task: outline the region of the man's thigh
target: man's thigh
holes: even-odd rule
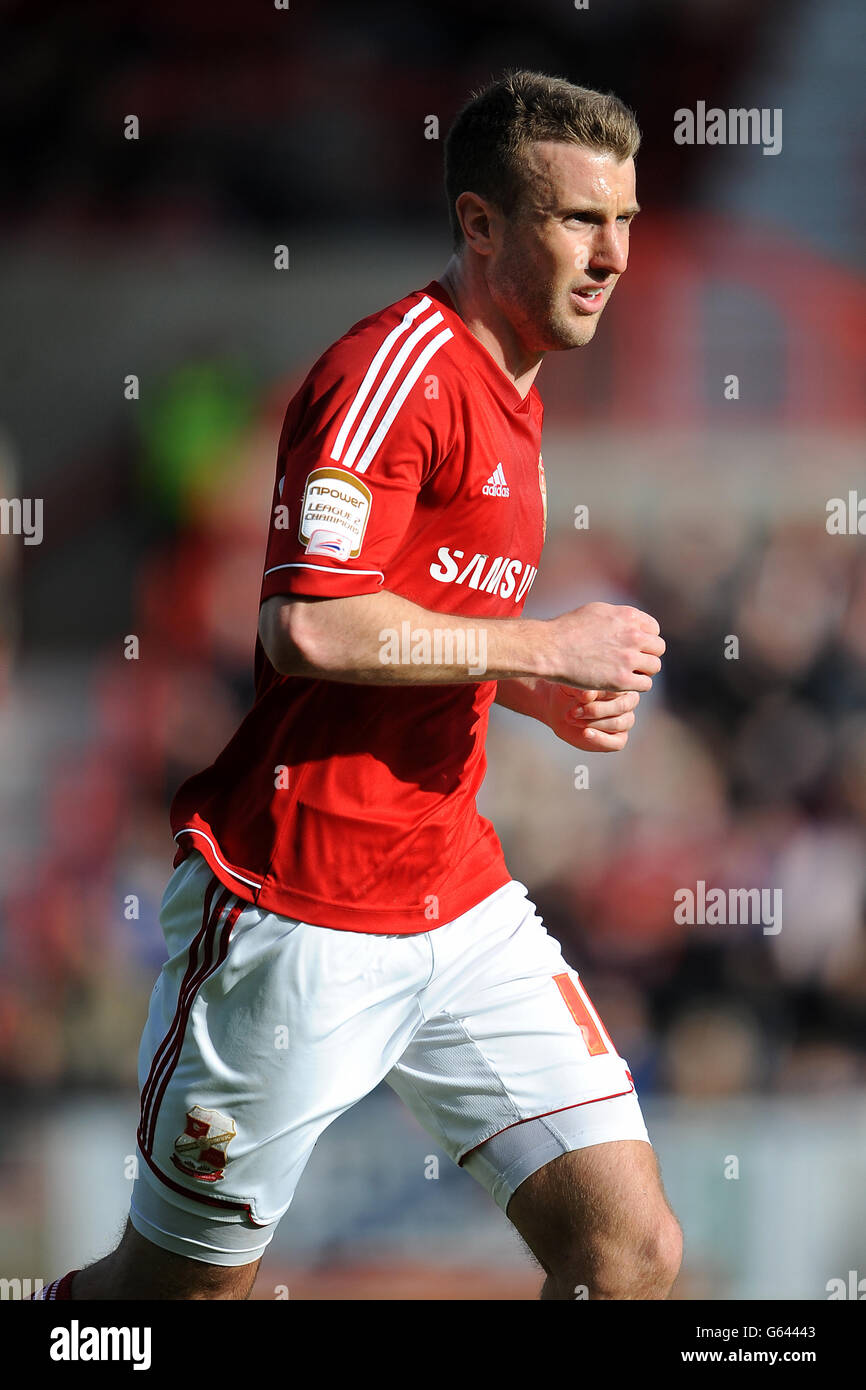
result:
[[[547,1273],[574,1268],[584,1270],[605,1251],[615,1257],[661,1231],[672,1215],[662,1185],[656,1154],[647,1142],[625,1140],[594,1145],[560,1155],[531,1174],[515,1191],[508,1206],[508,1217]]]
[[[507,1215],[513,1193],[534,1173],[565,1153],[626,1140],[652,1153],[628,1062],[620,1056],[578,975],[563,959],[559,943],[546,931],[522,885],[512,882],[456,921],[431,933],[436,969],[420,997],[425,1019],[386,1080],[454,1161],[484,1185]]]
[[[138,1141],[141,1162],[131,1204],[131,1224],[142,1237],[173,1253],[214,1264],[243,1265],[258,1259],[291,1201],[294,1189],[319,1135],[336,1118],[375,1087],[409,1042],[421,1016],[415,996],[430,974],[430,948],[425,936],[397,939],[331,930],[262,911],[236,898],[214,879],[201,855],[193,855],[175,871],[162,904],[161,921],[170,955],[153,993],[138,1062],[142,1099]]]
[[[655,1156],[649,1145],[638,1141],[615,1141],[564,1154],[537,1171],[518,1188],[509,1205],[510,1219],[548,1276],[541,1291],[541,1299],[664,1300],[670,1296],[682,1259],[682,1230],[665,1197]]]

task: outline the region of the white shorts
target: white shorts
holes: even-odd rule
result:
[[[412,936],[385,936],[326,928],[266,912],[236,897],[216,879],[200,854],[194,852],[172,873],[159,916],[170,955],[154,988],[138,1061],[142,1101],[138,1141],[141,1160],[129,1214],[134,1228],[158,1246],[214,1264],[243,1264],[259,1259],[287,1208],[316,1141],[331,1122],[385,1080],[447,1154],[487,1188],[504,1212],[519,1182],[561,1153],[612,1140],[649,1140],[627,1062],[618,1055],[580,981],[540,922],[522,884],[512,880],[452,923]]]

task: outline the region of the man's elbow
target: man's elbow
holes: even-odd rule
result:
[[[276,596],[265,601],[260,608],[258,628],[259,637],[265,654],[273,667],[280,675],[299,676],[314,674],[325,664],[317,601],[303,597],[296,599]]]

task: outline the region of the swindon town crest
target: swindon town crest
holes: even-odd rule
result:
[[[184,1132],[176,1138],[171,1159],[177,1168],[201,1181],[214,1182],[224,1177],[228,1145],[236,1135],[236,1127],[233,1120],[220,1112],[195,1105],[187,1112]]]

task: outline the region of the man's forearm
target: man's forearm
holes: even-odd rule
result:
[[[527,619],[474,619],[427,610],[388,590],[373,594],[334,599],[310,599],[298,602],[278,595],[262,604],[258,631],[268,658],[280,673],[362,684],[448,684],[540,676],[549,667],[549,625],[543,621]]]
[[[329,599],[271,597],[260,606],[259,635],[265,654],[280,674],[359,684],[446,684],[537,679],[597,691],[649,691],[665,650],[655,618],[631,607],[592,602],[551,619],[475,619],[428,610],[386,590],[375,594]],[[510,698],[519,699],[522,707],[529,697],[530,685],[525,693],[516,689]]]

